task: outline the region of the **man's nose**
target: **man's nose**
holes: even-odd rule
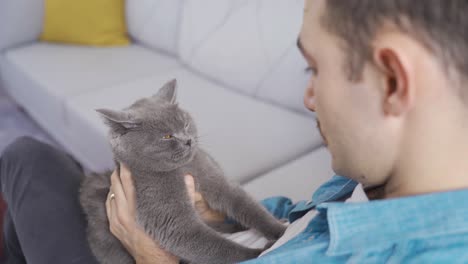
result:
[[[315,112],[315,92],[312,85],[311,86],[311,82],[310,81],[305,92],[304,97],[304,104],[306,108],[314,112]]]

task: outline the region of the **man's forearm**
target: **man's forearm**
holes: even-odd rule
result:
[[[179,258],[173,255],[169,252],[162,249],[158,243],[157,243],[143,232],[139,229],[138,235],[134,240],[133,247],[129,251],[135,259],[136,264],[158,264],[160,263],[165,264],[175,264],[179,263]]]
[[[158,263],[165,264],[178,264],[179,262],[179,258],[159,248],[149,247],[141,247],[135,255],[134,257],[136,262],[136,264],[160,264]]]

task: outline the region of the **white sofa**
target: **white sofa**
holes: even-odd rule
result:
[[[194,115],[200,130],[202,144],[222,165],[228,177],[239,182],[258,199],[273,195],[285,195],[295,199],[309,199],[312,190],[332,176],[329,153],[324,149],[312,114],[307,112],[302,103],[302,96],[307,80],[304,70],[305,64],[295,45],[302,18],[304,0],[126,0],[127,27],[134,44],[124,47],[100,48],[44,43],[36,41],[42,29],[44,0],[1,0],[0,5],[0,85],[52,136],[86,167],[92,170],[101,170],[112,166],[111,154],[106,138],[107,129],[94,109],[99,108],[121,109],[137,99],[154,94],[163,83],[175,77],[179,82],[178,99],[180,104]]]

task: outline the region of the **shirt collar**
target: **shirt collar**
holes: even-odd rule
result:
[[[355,188],[358,184],[358,183],[350,179],[341,176],[335,175],[332,179],[321,186],[316,191],[313,195],[312,200],[314,204],[320,204],[324,202],[337,200],[341,198],[345,198],[350,196]]]
[[[296,204],[295,208],[290,212],[288,216],[289,222],[293,222],[304,215],[309,211],[314,208],[318,205],[324,202],[330,201],[334,201],[347,198],[351,195],[358,183],[354,181],[347,178],[341,176],[335,175],[328,181],[319,187],[314,193],[311,201],[307,202],[303,201]]]
[[[468,189],[465,190],[416,196],[394,199],[382,200],[363,203],[327,203],[317,206],[318,210],[326,214],[330,233],[330,243],[327,254],[338,255],[354,252],[360,249],[367,248],[371,245],[382,245],[386,243],[390,245],[402,239],[419,239],[449,234],[468,232],[468,208],[466,204],[468,197]]]

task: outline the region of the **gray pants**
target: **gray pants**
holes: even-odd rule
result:
[[[8,206],[4,227],[4,249],[7,263],[54,264],[92,264],[97,263],[89,248],[85,235],[86,221],[78,201],[78,194],[80,182],[83,176],[82,168],[68,155],[50,146],[27,137],[22,137],[7,147],[0,158],[0,183],[3,196]]]

